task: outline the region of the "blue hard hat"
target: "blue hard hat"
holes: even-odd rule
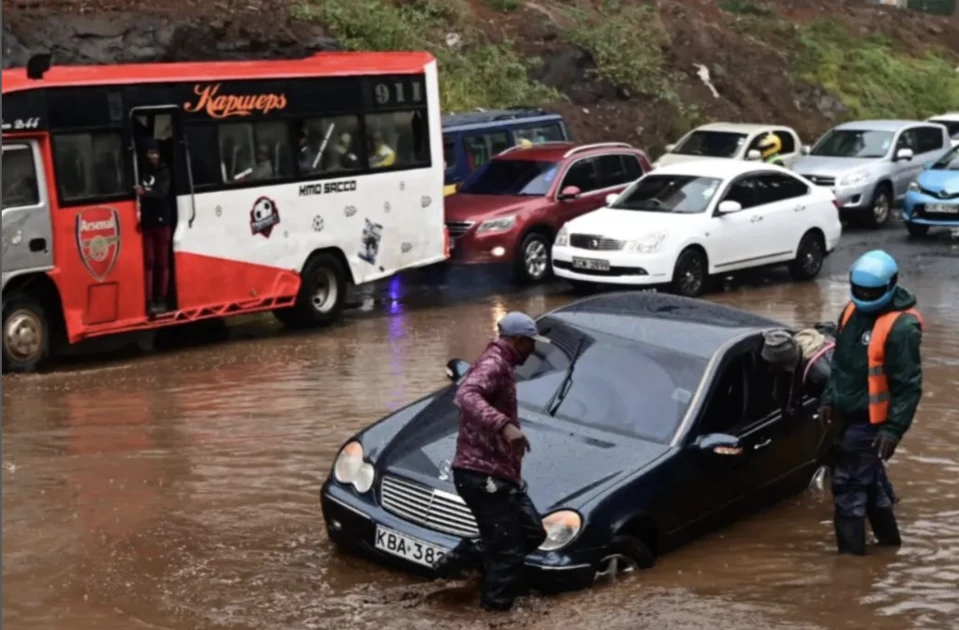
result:
[[[866,312],[874,312],[882,309],[892,301],[897,286],[899,269],[895,259],[883,250],[874,250],[864,254],[854,262],[850,270],[850,285],[851,299],[857,309]]]

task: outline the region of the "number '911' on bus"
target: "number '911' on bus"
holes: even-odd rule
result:
[[[403,269],[430,265],[448,258],[448,239],[443,219],[443,162],[436,61],[426,52],[395,53],[327,53],[292,61],[144,64],[51,68],[47,54],[32,58],[25,69],[3,70],[2,264],[4,372],[37,370],[60,345],[94,337],[257,311],[271,311],[287,325],[322,325],[339,317],[349,285],[376,281]]]

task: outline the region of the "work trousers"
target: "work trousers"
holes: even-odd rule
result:
[[[841,518],[864,518],[869,510],[891,508],[894,497],[883,463],[874,444],[879,427],[867,422],[856,422],[849,425],[844,432],[837,450],[832,479],[832,487],[836,517]]]
[[[514,602],[523,574],[525,557],[540,546],[547,537],[540,516],[523,487],[508,481],[491,477],[485,474],[457,469],[453,471],[457,492],[470,509],[477,523],[482,543],[483,565],[481,588],[481,603],[485,609],[508,610]]]
[[[170,267],[172,228],[168,226],[160,226],[156,227],[142,227],[145,277],[145,290],[147,302],[151,303],[155,300],[165,301],[168,297],[171,271]]]

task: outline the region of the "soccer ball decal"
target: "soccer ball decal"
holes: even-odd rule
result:
[[[323,230],[324,226],[324,220],[322,216],[317,215],[313,218],[312,225],[314,231],[319,232]]]
[[[354,206],[347,206],[344,211],[346,217],[350,217],[354,216],[357,212],[357,208]]]
[[[421,199],[421,207],[426,208],[431,205],[432,200],[431,197],[427,196],[423,196]]]
[[[384,203],[384,211],[385,213],[389,213],[391,209],[391,205],[388,201]]]
[[[253,235],[260,234],[269,239],[273,229],[280,221],[278,209],[275,202],[269,198],[264,196],[258,198],[254,203],[250,213],[250,218],[251,232]]]
[[[412,244],[408,242],[405,242],[401,244],[401,252],[405,254],[405,253],[409,253],[412,249]]]

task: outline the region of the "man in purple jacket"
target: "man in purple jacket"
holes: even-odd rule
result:
[[[526,555],[540,546],[547,537],[541,519],[527,493],[521,474],[522,458],[531,446],[519,426],[514,367],[523,364],[533,352],[536,342],[549,343],[547,338],[540,336],[534,320],[526,314],[512,311],[498,322],[499,337],[491,342],[473,365],[457,391],[455,403],[462,409],[455,457],[452,464],[456,489],[476,518],[482,544],[483,570],[481,589],[481,606],[488,610],[509,610],[514,602]],[[475,548],[471,541],[465,541],[435,567],[443,575],[467,561]]]

